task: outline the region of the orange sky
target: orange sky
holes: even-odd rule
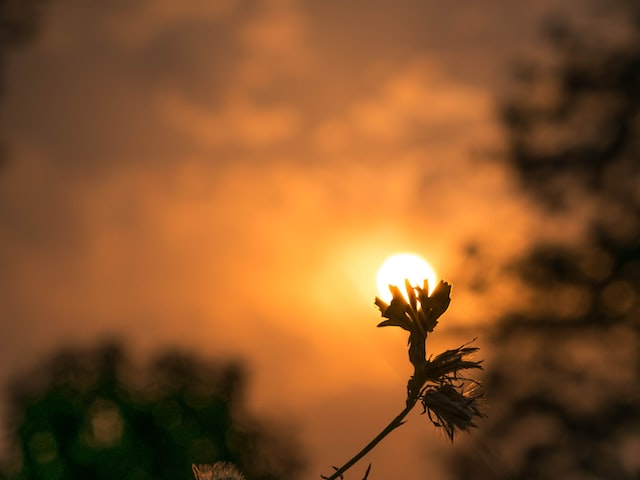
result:
[[[573,220],[545,217],[520,193],[511,172],[499,161],[482,153],[500,150],[501,134],[495,121],[496,97],[507,83],[510,60],[535,49],[540,20],[550,11],[567,11],[585,2],[507,2],[480,0],[449,3],[436,1],[366,2],[147,0],[115,2],[98,7],[79,0],[61,0],[47,8],[41,39],[9,56],[1,117],[11,157],[0,172],[0,305],[0,376],[4,379],[64,343],[87,345],[107,335],[118,335],[142,353],[177,345],[211,356],[243,356],[252,370],[250,399],[254,408],[278,416],[292,414],[311,458],[310,476],[329,473],[327,468],[348,458],[403,407],[405,382],[410,372],[403,333],[374,328],[379,318],[373,304],[376,270],[388,255],[400,251],[418,251],[454,286],[453,303],[431,344],[447,349],[460,343],[452,327],[482,325],[515,302],[517,286],[500,277],[498,268],[540,236],[574,238],[589,207],[574,211]],[[447,439],[416,415],[372,456],[375,478],[418,478],[447,478],[426,455],[450,448]],[[483,279],[493,285],[481,295],[469,288]],[[472,244],[478,252],[472,259],[465,253]]]

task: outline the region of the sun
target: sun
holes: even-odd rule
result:
[[[437,278],[436,272],[430,264],[417,254],[409,253],[401,253],[399,254],[394,254],[385,261],[380,268],[377,275],[377,284],[380,298],[386,302],[390,302],[392,298],[391,292],[389,290],[389,285],[399,286],[404,295],[404,283],[407,278],[412,286],[422,286],[425,279],[427,279],[429,284],[429,290],[432,291],[436,284]]]

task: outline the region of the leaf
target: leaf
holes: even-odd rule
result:
[[[397,287],[390,285],[389,288],[393,296],[391,304],[387,304],[376,296],[375,303],[380,310],[382,316],[388,319],[378,324],[378,327],[391,326],[398,326],[410,332],[411,330],[412,323],[406,312],[409,307],[409,305]]]
[[[398,318],[390,319],[380,322],[376,327],[394,326],[398,326],[404,329],[404,330],[411,331],[411,323],[409,319],[405,316],[404,318]]]

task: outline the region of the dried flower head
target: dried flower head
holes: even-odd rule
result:
[[[208,464],[192,465],[192,470],[196,480],[244,480],[245,478],[232,463],[224,462],[218,462],[212,465]]]
[[[484,417],[478,406],[484,398],[477,383],[473,383],[466,388],[459,388],[449,382],[439,385],[431,385],[427,387],[421,396],[423,408],[435,426],[443,428],[452,442],[456,431],[467,431],[471,428],[476,428],[474,417]]]
[[[459,372],[464,370],[475,369],[482,369],[481,365],[482,361],[471,360],[469,357],[480,349],[477,347],[469,347],[468,345],[476,340],[476,338],[470,342],[454,349],[447,350],[438,355],[432,360],[427,360],[424,370],[425,381],[431,381],[439,383],[450,382],[460,379]]]

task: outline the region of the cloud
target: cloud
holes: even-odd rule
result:
[[[205,22],[210,25],[226,21],[240,8],[239,2],[235,0],[218,0],[213,2],[205,0],[191,0],[187,2],[173,2],[169,0],[138,0],[134,2],[116,2],[106,7],[106,11],[100,20],[100,25],[103,33],[118,46],[127,50],[134,49],[143,49],[160,36],[185,25],[190,25]]]
[[[0,300],[6,320],[0,327],[0,359],[6,374],[62,342],[86,342],[110,334],[124,335],[143,353],[175,342],[208,355],[243,355],[255,369],[254,404],[273,411],[286,405],[310,419],[314,408],[365,391],[401,391],[408,375],[404,336],[375,329],[375,272],[388,254],[409,250],[424,254],[454,287],[454,301],[442,330],[443,345],[450,325],[477,324],[507,307],[520,287],[499,274],[501,266],[539,236],[576,236],[590,209],[585,204],[575,221],[545,217],[522,195],[509,169],[479,153],[500,150],[502,138],[493,116],[493,83],[505,59],[500,32],[514,30],[500,9],[517,8],[494,3],[476,23],[458,23],[473,6],[451,7],[431,2],[403,2],[391,9],[378,1],[362,6],[340,2],[123,2],[97,6],[71,0],[63,6],[52,6],[43,40],[11,60],[3,109],[12,157],[0,175]],[[471,287],[478,278],[495,286],[478,294]],[[310,425],[310,434],[327,435],[326,426]],[[364,440],[366,425],[348,441]]]
[[[449,78],[432,62],[425,58],[418,57],[388,73],[368,95],[358,94],[351,103],[345,106],[342,119],[342,128],[349,131],[338,133],[339,123],[333,118],[319,125],[317,134],[318,148],[323,148],[323,142],[333,143],[331,138],[350,138],[355,142],[364,142],[377,148],[382,145],[404,150],[417,144],[459,152],[460,146],[454,142],[462,140],[468,148],[474,143],[488,146],[496,141],[496,130],[492,120],[493,108],[491,98],[486,90],[456,82]]]
[[[167,95],[161,99],[164,118],[185,136],[203,148],[212,149],[230,147],[256,149],[291,139],[300,130],[301,116],[294,107],[286,105],[261,106],[242,99],[233,100],[227,105],[215,110],[209,110],[176,95]]]

